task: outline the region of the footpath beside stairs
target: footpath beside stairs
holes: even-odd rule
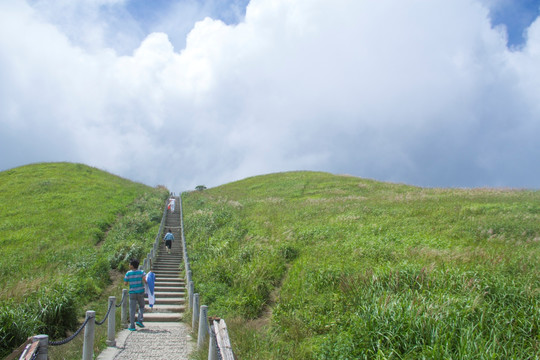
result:
[[[163,240],[161,239],[155,262],[151,265],[151,270],[155,275],[156,279],[155,286],[155,303],[152,309],[148,305],[148,299],[146,299],[146,304],[144,316],[144,322],[175,322],[181,320],[185,309],[186,283],[184,279],[181,275],[180,266],[182,262],[181,231],[179,208],[178,203],[173,214],[168,210],[162,237],[166,233],[168,229],[171,229],[175,239],[172,243],[171,253],[168,254]]]

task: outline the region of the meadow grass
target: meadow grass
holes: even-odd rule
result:
[[[209,306],[209,314],[232,320],[229,326],[234,350],[241,359],[539,359],[540,352],[540,191],[502,189],[431,189],[314,172],[290,172],[255,177],[211,189],[184,193],[185,230],[196,289],[201,296],[201,303]]]
[[[24,166],[0,173],[0,357],[5,355],[32,335],[39,333],[47,333],[51,340],[62,340],[68,332],[76,329],[92,301],[100,300],[106,308],[108,295],[120,296],[121,292],[115,294],[103,293],[111,284],[111,277],[126,270],[129,258],[146,256],[156,236],[168,191],[161,187],[153,188],[118,177],[97,169],[80,164],[62,163],[46,163]]]

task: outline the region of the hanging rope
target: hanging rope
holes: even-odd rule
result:
[[[112,306],[112,302],[110,302],[109,307],[107,313],[104,318],[101,322],[96,321],[95,324],[98,325],[98,326],[103,324],[107,319],[110,313]]]
[[[90,320],[93,317],[88,317],[78,330],[72,335],[69,337],[63,340],[59,341],[50,341],[49,344],[51,346],[56,346],[63,345],[70,342],[71,341],[78,335]]]

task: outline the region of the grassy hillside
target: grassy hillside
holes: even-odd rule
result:
[[[255,177],[203,191],[183,194],[186,234],[196,288],[210,313],[228,320],[234,348],[240,359],[539,359],[540,350],[540,191],[496,189],[427,189],[322,173],[294,172]]]
[[[29,335],[44,332],[57,339],[64,336],[66,331],[77,325],[77,317],[85,313],[84,304],[102,294],[103,289],[111,282],[111,268],[123,272],[126,268],[128,258],[146,256],[157,233],[162,214],[164,201],[168,194],[166,189],[148,187],[81,164],[61,163],[32,164],[0,173],[0,358],[13,347],[21,344]]]

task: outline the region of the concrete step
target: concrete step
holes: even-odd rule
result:
[[[157,288],[164,287],[181,288],[185,287],[185,282],[183,279],[175,278],[177,279],[167,278],[157,278],[154,286]]]
[[[144,322],[177,322],[181,320],[182,320],[182,313],[176,312],[149,312],[144,314]]]
[[[181,313],[185,311],[186,309],[185,305],[186,304],[177,302],[178,303],[162,303],[156,302],[152,308],[149,307],[148,303],[146,303],[145,310],[145,316],[143,317],[146,317],[146,313],[153,313],[155,314],[163,312],[169,313],[170,312],[176,312]]]
[[[184,279],[179,277],[173,278],[167,278],[163,277],[165,278],[156,278],[155,286],[185,286],[185,281]]]
[[[168,281],[172,280],[176,280],[181,279],[181,277],[179,273],[155,273],[156,279],[156,281],[161,280]]]
[[[183,262],[183,258],[181,254],[176,255],[174,254],[169,254],[165,253],[160,254],[156,257],[155,262],[166,263],[173,263],[171,262],[179,263]]]
[[[165,292],[178,291],[183,292],[185,291],[185,287],[182,285],[173,286],[167,285],[157,285],[156,287],[155,285],[154,291],[161,291]]]
[[[152,270],[156,276],[156,280],[158,277],[162,279],[168,278],[177,279],[182,279],[183,277],[183,271],[178,270],[174,271],[175,270],[167,271],[161,271],[163,270],[154,271]]]
[[[155,292],[155,297],[156,299],[173,298],[177,298],[185,293],[177,291],[172,292],[166,291],[168,292],[156,291]]]
[[[170,262],[174,261],[175,262],[180,263],[183,261],[183,257],[181,253],[182,252],[175,253],[173,250],[173,252],[169,254],[165,251],[161,251],[163,252],[158,252],[155,262],[161,261],[166,262]]]
[[[179,274],[182,272],[183,268],[182,269],[177,265],[175,266],[160,266],[154,267],[150,270],[153,272],[157,274],[158,273],[174,273]]]
[[[178,269],[164,270],[156,270],[152,269],[152,272],[155,274],[156,278],[159,277],[171,277],[173,276],[177,278],[181,278],[182,273],[183,272]]]
[[[179,264],[173,265],[166,265],[154,264],[151,271],[155,272],[156,273],[170,273],[172,272],[179,273],[185,268]]]
[[[145,312],[144,316],[146,319],[146,314],[150,314],[171,313],[181,313],[185,312],[185,306],[180,304],[155,304],[153,308],[148,307],[150,306],[145,307]]]
[[[186,293],[185,289],[176,289],[178,290],[168,291],[155,291],[155,295],[156,299],[174,298],[179,298],[185,296]]]
[[[157,267],[164,266],[175,266],[179,267],[183,262],[180,258],[174,259],[176,258],[169,258],[157,257],[153,263],[154,266],[159,266]]]
[[[185,303],[185,299],[182,297],[176,297],[172,298],[156,298],[155,301],[155,305],[181,305]],[[148,304],[147,298],[146,300],[146,304]]]

